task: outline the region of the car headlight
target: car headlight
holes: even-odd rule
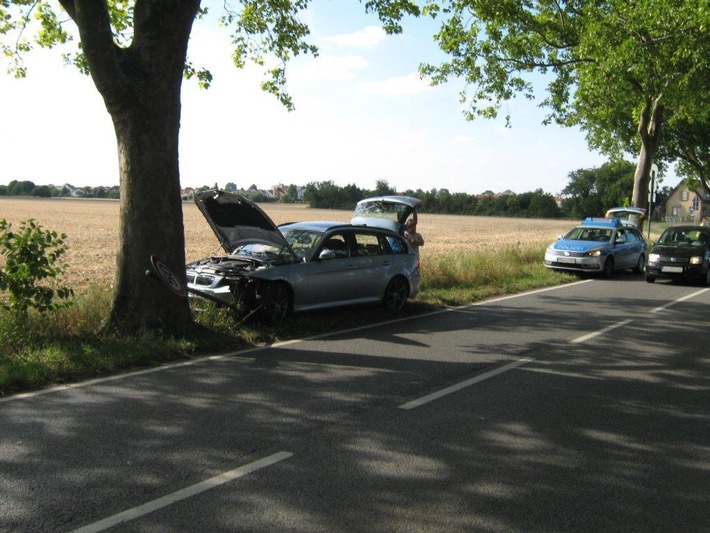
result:
[[[690,259],[690,264],[693,265],[701,265],[703,262],[703,256],[692,256]]]
[[[648,258],[649,262],[653,262],[654,263],[659,261],[660,259],[660,254],[656,253],[651,253]]]
[[[587,252],[587,254],[586,255],[590,257],[599,257],[603,254],[602,250],[594,250]]]

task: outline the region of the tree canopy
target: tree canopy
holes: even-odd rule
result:
[[[440,65],[425,65],[421,70],[439,84],[453,77],[462,77],[468,84],[461,97],[468,105],[468,117],[495,117],[507,101],[517,96],[532,99],[539,98],[540,84],[545,84],[541,105],[549,111],[546,121],[583,128],[591,147],[615,157],[636,151],[639,155],[632,198],[634,205],[645,204],[648,177],[653,159],[662,164],[678,156],[681,150],[662,134],[662,126],[671,130],[684,121],[698,122],[710,88],[710,42],[707,38],[710,10],[707,3],[694,0],[617,0],[560,2],[556,0],[495,0],[460,0],[439,2],[431,0],[423,12],[445,19],[436,39],[450,58]]]

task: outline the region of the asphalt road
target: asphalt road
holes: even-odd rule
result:
[[[596,279],[400,321],[81,384],[73,387],[0,400],[0,532],[98,531],[201,532],[265,531],[326,532],[380,531],[581,532],[710,531],[710,290],[660,282],[650,285],[630,273],[607,280]]]

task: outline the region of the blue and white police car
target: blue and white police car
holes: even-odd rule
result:
[[[647,244],[639,228],[624,224],[619,218],[595,218],[589,217],[547,248],[544,261],[545,266],[549,268],[568,271],[598,273],[609,276],[615,271],[630,269],[637,273],[644,272]]]

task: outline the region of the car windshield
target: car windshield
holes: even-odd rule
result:
[[[708,246],[708,237],[701,231],[693,229],[667,229],[661,236],[659,240],[659,244],[670,245],[683,245]]]
[[[272,261],[276,259],[288,259],[290,255],[286,249],[272,244],[258,243],[247,243],[236,248],[231,255],[247,256],[253,258],[263,261]]]
[[[354,217],[373,218],[380,218],[394,221],[399,223],[403,219],[408,206],[404,204],[400,203],[377,201],[371,201],[356,205]]]
[[[294,229],[282,230],[284,236],[296,255],[301,261],[309,257],[323,235],[322,233],[314,230]]]
[[[564,238],[570,240],[590,241],[599,242],[606,242],[610,241],[612,234],[612,229],[596,228],[578,227],[571,230]]]

